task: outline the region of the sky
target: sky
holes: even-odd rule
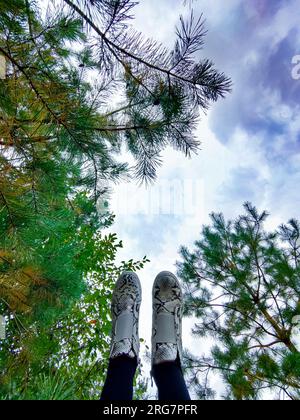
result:
[[[193,5],[196,16],[203,13],[208,31],[204,47],[197,58],[208,58],[214,61],[216,67],[232,79],[233,91],[224,99],[212,104],[211,109],[206,115],[202,114],[196,135],[202,144],[198,154],[189,159],[169,148],[163,154],[163,166],[159,169],[156,184],[148,188],[122,183],[115,187],[111,199],[111,209],[116,215],[116,221],[112,229],[124,243],[124,248],[119,254],[119,260],[133,259],[140,260],[145,254],[151,260],[139,274],[143,290],[143,300],[140,318],[140,335],[150,347],[152,314],[151,291],[155,276],[162,270],[176,271],[174,264],[179,259],[178,250],[182,244],[193,248],[193,242],[199,238],[202,226],[209,223],[209,214],[214,211],[224,213],[227,218],[234,218],[241,213],[243,202],[249,201],[261,210],[267,209],[271,214],[266,227],[272,229],[292,218],[299,218],[300,196],[298,187],[300,180],[300,103],[300,49],[299,0],[214,0],[194,0]],[[181,13],[188,14],[188,7],[178,0],[141,0],[135,11],[134,27],[171,48],[175,39],[175,27]],[[196,340],[191,336],[192,319],[184,319],[183,324],[183,345],[198,354],[207,351],[211,343]],[[149,367],[145,364],[145,375],[149,378]],[[220,389],[220,383],[216,380],[215,386]],[[155,395],[155,387],[150,390]]]

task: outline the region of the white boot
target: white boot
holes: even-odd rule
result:
[[[167,271],[164,271],[158,274],[154,282],[152,296],[153,294],[153,313],[152,336],[152,366],[160,363],[174,361],[179,357],[180,362],[182,359],[182,292],[178,281],[175,275]]]
[[[133,272],[123,272],[117,282],[113,293],[111,309],[112,313],[112,338],[110,354],[110,358],[115,358],[122,355],[128,356],[132,358],[137,357],[138,359],[139,349],[139,335],[138,331],[139,319],[139,312],[142,295],[140,282],[138,276]]]

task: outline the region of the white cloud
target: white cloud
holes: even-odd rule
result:
[[[261,45],[267,44],[272,50],[283,40],[287,37],[292,28],[299,31],[299,17],[297,11],[299,7],[299,0],[291,0],[285,3],[284,7],[280,8],[276,14],[271,18],[267,24],[261,25],[259,32],[259,36],[261,39]]]

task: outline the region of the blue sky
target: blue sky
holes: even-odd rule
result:
[[[295,78],[293,58],[300,54],[299,0],[199,0],[192,3],[197,15],[203,13],[208,31],[204,48],[199,57],[212,59],[218,68],[232,78],[234,91],[225,99],[213,104],[207,115],[202,115],[197,131],[197,135],[202,144],[198,154],[190,159],[168,148],[163,155],[164,164],[159,171],[156,185],[147,189],[133,185],[129,187],[123,184],[116,187],[112,196],[112,209],[116,214],[116,222],[112,229],[124,242],[124,249],[119,256],[120,260],[129,258],[140,259],[146,254],[151,261],[140,273],[144,296],[140,321],[141,335],[150,345],[151,331],[151,289],[155,275],[162,270],[175,270],[174,265],[181,244],[192,246],[194,240],[198,238],[202,225],[209,222],[209,213],[220,210],[229,218],[233,218],[241,212],[243,202],[250,201],[260,209],[267,209],[271,214],[267,227],[273,228],[293,217],[299,218],[300,198],[299,194],[300,172],[300,79]],[[189,13],[181,1],[167,0],[142,0],[136,9],[136,18],[134,25],[146,35],[161,41],[171,47],[175,38],[174,26],[178,21],[179,13]],[[186,182],[194,187],[196,206],[192,212],[180,211],[176,214],[165,214],[149,209],[149,196],[164,195],[163,183],[167,180],[171,182]],[[184,320],[184,345],[199,353],[199,344],[191,336],[190,331],[193,320]],[[122,213],[118,199],[124,192],[130,212]],[[134,209],[141,207],[145,214],[137,214]],[[202,342],[200,348],[207,349],[210,343]]]

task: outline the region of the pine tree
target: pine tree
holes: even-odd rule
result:
[[[59,313],[74,298],[79,297],[84,285],[83,273],[75,268],[74,261],[81,245],[75,240],[78,227],[86,221],[82,216],[91,205],[96,213],[95,202],[99,194],[95,172],[100,173],[102,177],[117,176],[125,168],[114,163],[104,136],[93,135],[88,127],[99,117],[91,102],[92,86],[80,81],[79,73],[66,61],[75,53],[64,46],[67,42],[84,39],[79,20],[62,15],[47,18],[47,26],[43,25],[35,9],[30,7],[29,1],[16,0],[9,3],[1,3],[1,29],[0,52],[6,61],[6,78],[0,81],[0,131],[1,147],[0,162],[1,168],[0,189],[1,217],[0,230],[1,269],[0,292],[1,300],[10,312],[31,313],[35,320],[44,321],[53,319],[55,306]],[[76,202],[77,194],[83,190],[90,191],[79,207]]]
[[[227,390],[226,398],[241,399],[253,399],[264,398],[266,389],[275,398],[300,399],[300,350],[291,338],[293,316],[300,315],[300,285],[299,281],[300,245],[300,226],[298,221],[291,220],[274,232],[265,232],[264,223],[268,215],[265,211],[260,213],[249,203],[245,203],[245,214],[240,216],[234,221],[226,221],[222,214],[212,214],[212,226],[204,226],[200,239],[195,242],[195,248],[192,252],[182,246],[181,253],[182,261],[178,262],[178,270],[185,287],[185,314],[198,318],[192,333],[199,337],[210,337],[216,342],[208,354],[186,354],[185,366],[189,374],[189,380],[196,390],[200,398],[213,398],[214,390],[209,387],[209,373],[220,373]]]

